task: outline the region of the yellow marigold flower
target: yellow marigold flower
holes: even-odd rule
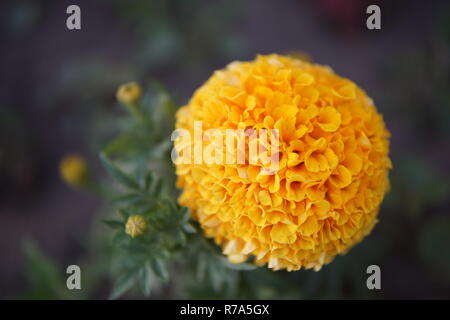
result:
[[[116,95],[119,102],[125,105],[130,106],[134,105],[139,101],[142,96],[142,90],[139,84],[135,82],[130,82],[125,84],[121,85],[117,91]]]
[[[68,184],[73,186],[78,187],[82,186],[86,181],[88,177],[88,170],[87,165],[85,159],[81,156],[77,154],[71,154],[64,156],[60,163],[60,174],[62,179]]]
[[[177,112],[177,127],[193,132],[194,121],[202,121],[204,128],[222,129],[251,128],[280,129],[279,168],[274,175],[261,175],[260,165],[236,164],[177,163],[178,186],[182,188],[179,203],[192,209],[193,217],[198,220],[206,236],[214,239],[231,262],[239,263],[252,256],[258,265],[266,265],[274,270],[285,269],[289,271],[302,268],[319,270],[323,265],[331,262],[337,254],[343,254],[370,232],[376,223],[380,204],[389,187],[388,172],[391,167],[389,156],[389,133],[372,100],[353,82],[335,74],[331,68],[286,56],[263,55],[250,62],[233,62],[224,69],[214,73],[209,80],[196,91],[188,104]]]
[[[140,236],[147,230],[147,223],[145,219],[141,216],[137,215],[133,216],[130,216],[127,221],[125,228],[125,232],[133,238]]]

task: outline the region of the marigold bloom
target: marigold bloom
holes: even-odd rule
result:
[[[289,271],[302,268],[319,270],[323,265],[331,262],[337,254],[343,254],[370,232],[376,223],[380,204],[389,187],[388,172],[391,167],[389,156],[389,133],[372,100],[353,82],[335,74],[330,68],[289,57],[268,54],[249,62],[233,62],[224,69],[214,73],[209,80],[196,91],[188,104],[177,112],[177,127],[192,131],[193,121],[203,121],[204,128],[237,129],[257,128],[280,129],[279,170],[273,175],[260,175],[260,166],[245,164],[177,164],[178,186],[183,189],[179,199],[180,204],[191,208],[194,218],[198,220],[206,236],[212,238],[221,246],[231,262],[240,263],[252,256],[257,265],[266,265],[274,270],[285,269]]]
[[[137,100],[138,102],[142,96],[142,90],[139,84],[135,82],[131,82],[121,85],[117,91],[116,96],[118,101],[123,104],[128,106],[136,104]]]
[[[88,176],[88,172],[87,165],[85,159],[81,156],[77,154],[71,154],[64,156],[60,163],[60,174],[62,179],[68,184],[73,186],[78,187],[82,186],[86,181]]]
[[[134,216],[130,216],[127,221],[125,228],[125,232],[133,238],[140,236],[147,230],[147,226],[148,226],[146,221],[142,216],[136,215]]]

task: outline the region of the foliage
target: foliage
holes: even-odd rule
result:
[[[120,297],[137,283],[145,296],[149,296],[154,290],[169,282],[173,273],[178,269],[190,271],[182,273],[187,277],[193,276],[189,272],[195,272],[197,280],[209,282],[216,293],[226,288],[231,291],[235,287],[239,271],[249,270],[255,267],[247,264],[233,265],[221,256],[214,244],[204,239],[197,225],[191,219],[189,208],[180,207],[176,202],[176,192],[174,188],[174,171],[170,159],[170,131],[173,125],[175,104],[161,85],[154,83],[147,94],[134,110],[130,110],[131,117],[126,125],[115,138],[104,145],[100,156],[104,167],[116,183],[116,195],[110,199],[113,208],[121,218],[107,219],[103,222],[114,230],[113,243],[116,253],[113,258],[115,283],[110,298],[114,299]],[[144,235],[134,238],[125,233],[125,226],[129,217],[136,215],[142,216],[147,222],[149,227]]]
[[[50,259],[42,254],[36,245],[31,241],[27,241],[24,245],[26,268],[26,273],[29,284],[29,289],[21,296],[18,298],[25,299],[29,299],[33,300],[37,299],[41,300],[54,299],[78,299],[87,297],[83,294],[89,291],[69,291],[66,287],[66,282],[60,268]]]

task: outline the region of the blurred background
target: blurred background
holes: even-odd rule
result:
[[[392,188],[382,206],[379,224],[367,239],[318,273],[311,271],[266,273],[262,269],[251,273],[252,278],[263,272],[258,291],[243,288],[230,297],[220,293],[212,295],[192,284],[178,293],[173,283],[152,297],[159,298],[200,298],[204,297],[261,298],[364,298],[387,299],[450,298],[450,39],[450,7],[447,1],[285,0],[223,0],[86,1],[2,0],[0,8],[0,298],[74,298],[64,292],[66,266],[78,263],[93,270],[87,290],[79,298],[107,298],[110,284],[107,262],[102,262],[99,240],[105,227],[99,223],[104,210],[103,202],[91,193],[70,188],[63,183],[59,175],[59,162],[64,155],[76,152],[87,158],[92,171],[103,174],[98,158],[98,145],[115,131],[115,120],[123,112],[115,106],[115,91],[120,84],[134,80],[144,83],[153,79],[163,83],[180,104],[186,103],[192,93],[215,70],[234,60],[251,60],[260,52],[299,55],[317,63],[329,65],[339,74],[356,82],[373,98],[392,134],[391,155],[394,167],[391,173]],[[371,264],[380,265],[382,274],[382,290],[369,291],[366,287],[366,267]],[[66,7],[75,3],[81,7],[81,30],[71,31],[66,28]],[[381,7],[381,30],[368,30],[366,9],[372,3]]]

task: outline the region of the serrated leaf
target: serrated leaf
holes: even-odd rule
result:
[[[101,154],[100,157],[102,163],[105,168],[111,175],[115,180],[121,184],[130,188],[138,190],[139,186],[135,179],[132,178],[132,177],[121,170],[116,166],[103,154]]]

